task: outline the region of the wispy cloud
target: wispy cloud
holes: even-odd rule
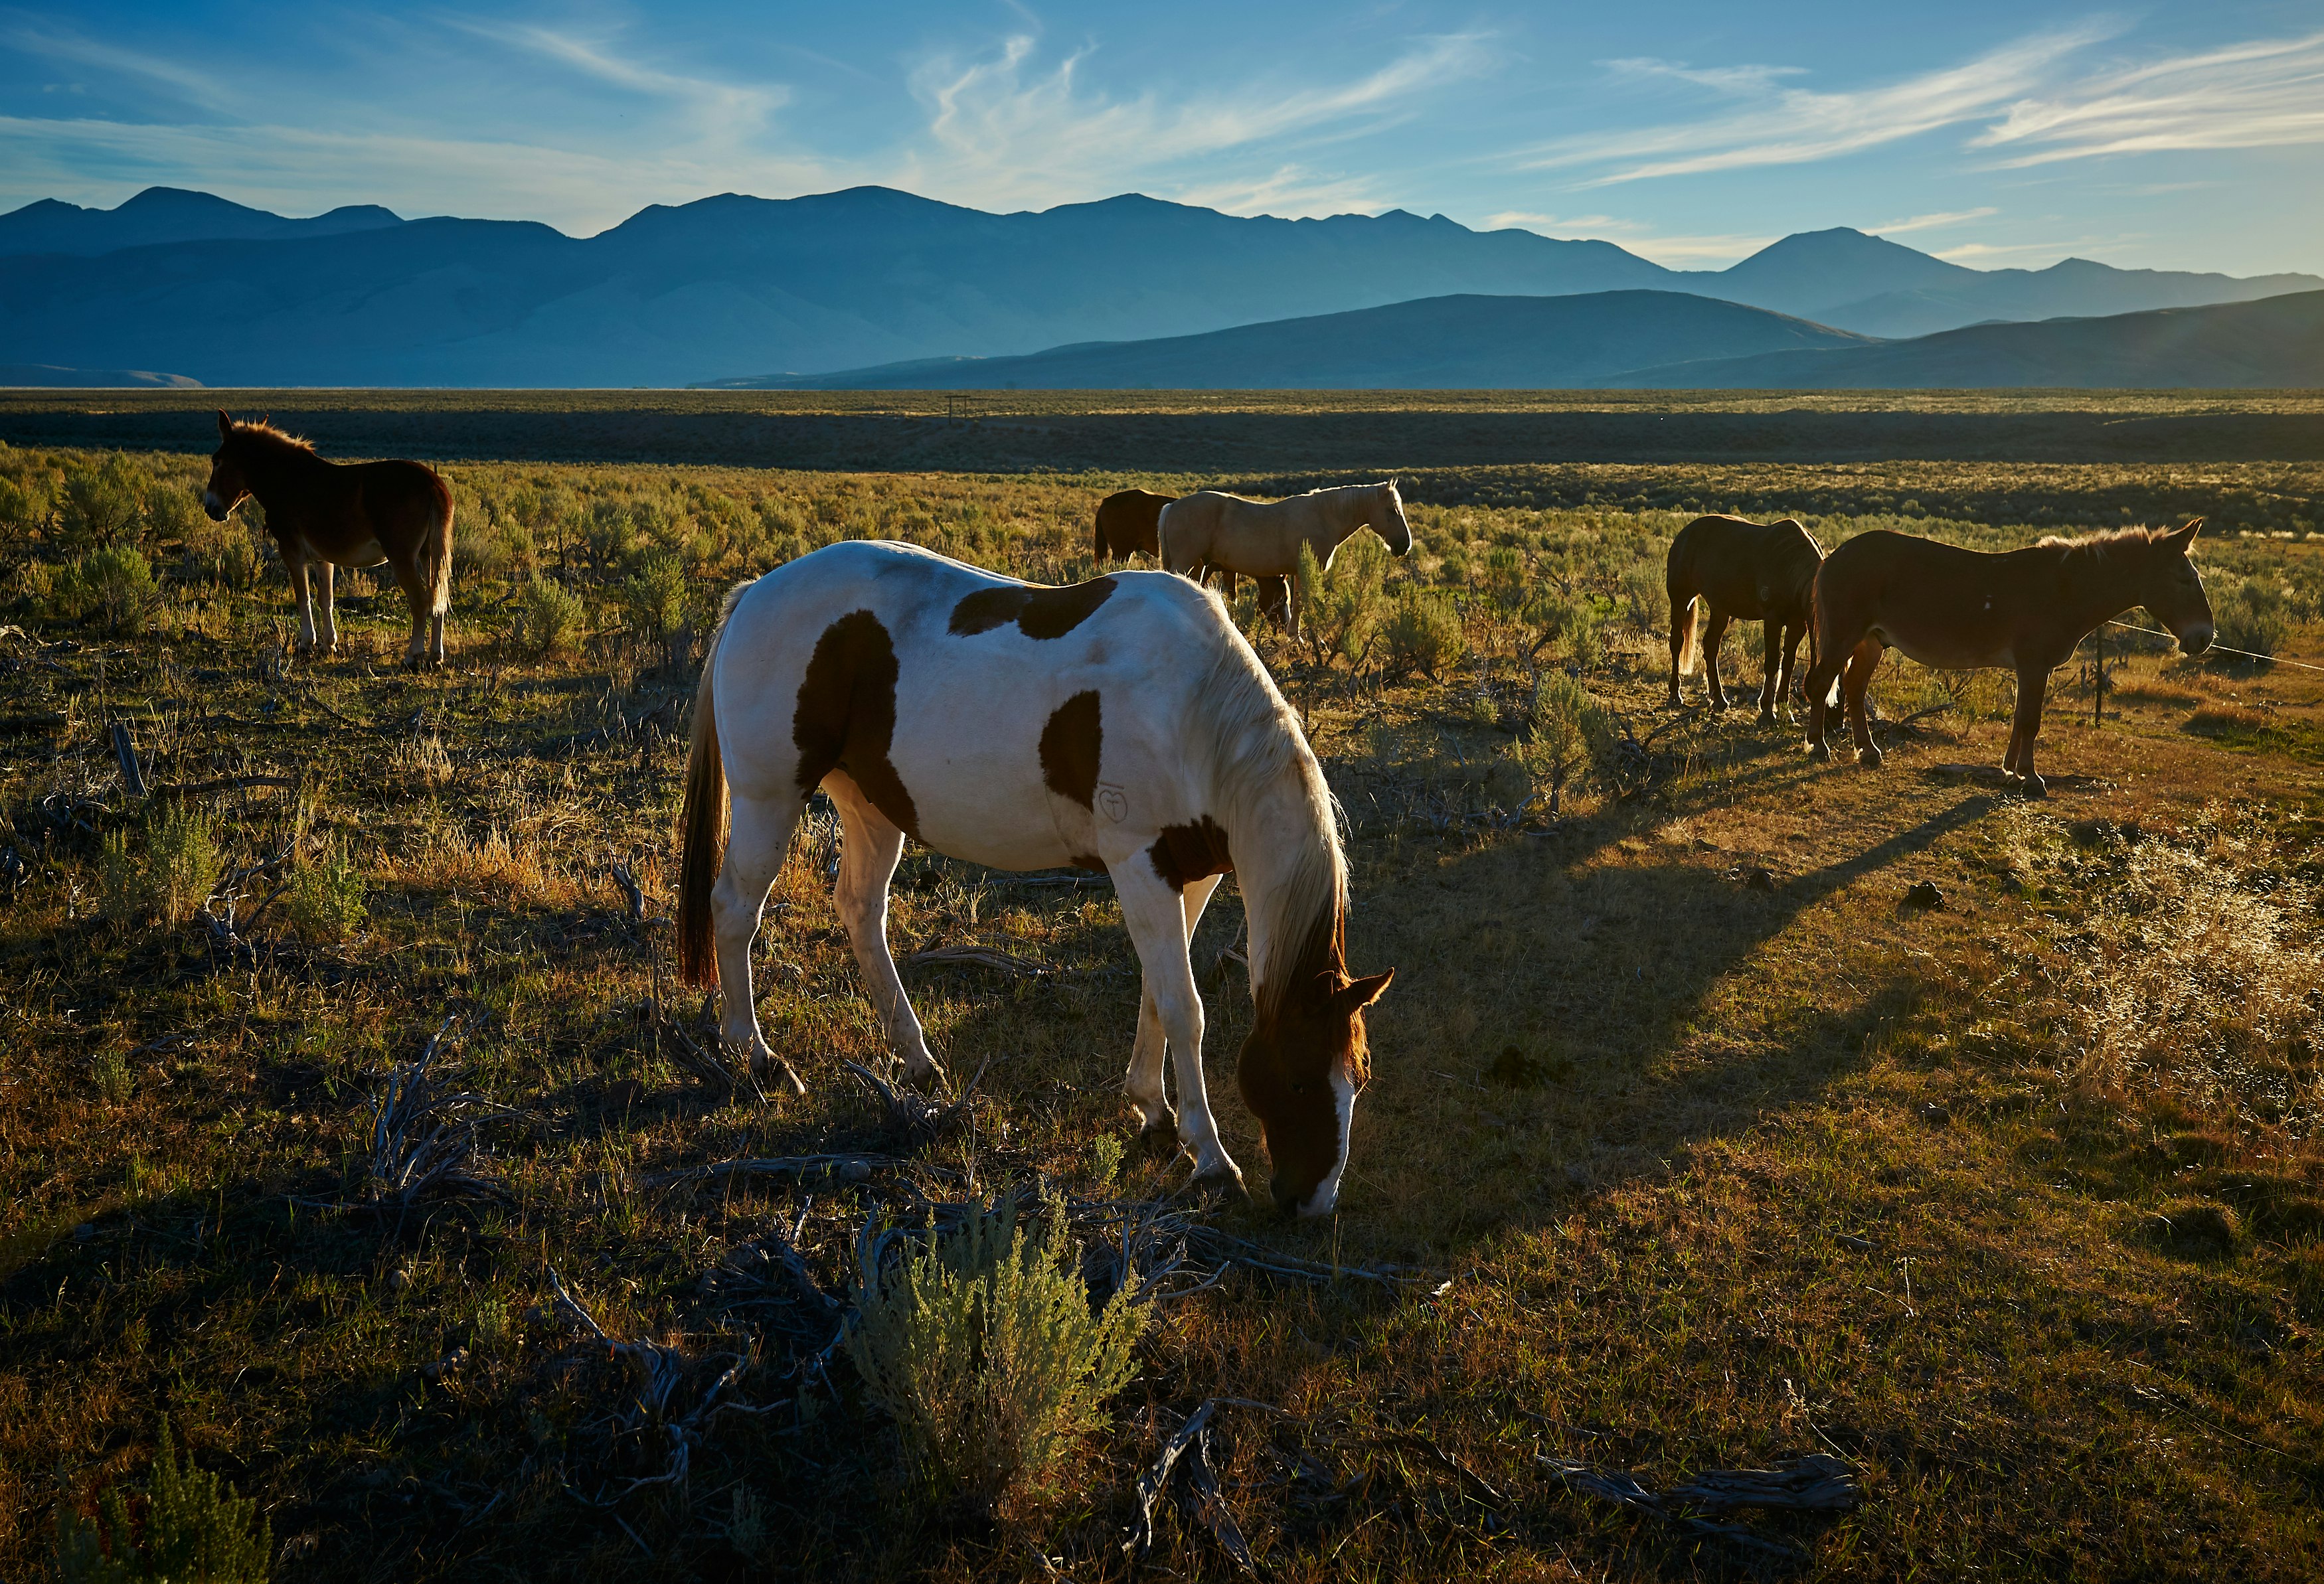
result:
[[[1606,240],[1669,268],[1720,267],[1733,262],[1777,241],[1775,236],[1753,234],[1667,235],[1649,225],[1618,216],[1599,214],[1570,216],[1513,210],[1487,215],[1480,223],[1486,230],[1516,227],[1552,235]]]
[[[1568,138],[1525,151],[1515,162],[1526,170],[1609,167],[1581,183],[1596,186],[1744,168],[1818,161],[1911,138],[1991,114],[2039,90],[2065,57],[2107,35],[2107,30],[2092,24],[2019,41],[1962,63],[1879,87],[1848,92],[1821,92],[1799,87],[1775,87],[1753,107],[1684,123]]]
[[[791,98],[788,86],[778,83],[738,83],[659,69],[623,52],[614,39],[595,40],[539,25],[502,25],[465,20],[453,25],[524,51],[621,89],[666,102],[705,143],[722,148],[743,147],[765,130],[772,114]]]
[[[1932,213],[1878,224],[1866,228],[1872,235],[1889,236],[1927,230],[1948,228],[1996,215],[2000,211],[1996,207],[1983,207],[1964,210]]]
[[[987,201],[1040,203],[1089,196],[1094,183],[1116,189],[1194,161],[1292,144],[1307,146],[1374,129],[1412,111],[1421,98],[1490,68],[1483,34],[1443,35],[1416,41],[1401,56],[1374,71],[1338,83],[1290,85],[1246,79],[1227,89],[1117,97],[1093,87],[1084,81],[1088,48],[1043,65],[1038,36],[1021,32],[980,59],[936,58],[914,71],[910,87],[927,110],[927,148],[909,155],[910,175]],[[1302,183],[1261,181],[1248,184],[1252,194],[1293,193]],[[1346,181],[1303,180],[1321,193],[1349,190]]]
[[[1779,78],[1804,75],[1804,68],[1750,64],[1702,68],[1651,57],[1633,57],[1604,60],[1598,64],[1616,78],[1666,78],[1736,94],[1761,92],[1777,86]]]
[[[1973,139],[1973,146],[2012,152],[1999,164],[2009,169],[2111,154],[2307,144],[2324,142],[2324,32],[2291,39],[2253,41],[2116,69],[2012,103],[2002,120]]]
[[[234,99],[227,73],[202,71],[186,64],[93,38],[52,25],[10,26],[0,33],[8,45],[34,56],[96,69],[99,72],[124,75],[170,89],[177,99],[208,110],[229,108]],[[83,85],[74,84],[74,92],[81,91]]]

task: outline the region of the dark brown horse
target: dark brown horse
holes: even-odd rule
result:
[[[1813,538],[1794,519],[1764,525],[1729,515],[1705,515],[1686,525],[1671,543],[1666,569],[1672,626],[1669,704],[1679,706],[1681,675],[1693,670],[1699,656],[1707,669],[1710,705],[1714,713],[1729,707],[1719,668],[1719,649],[1730,620],[1763,622],[1763,680],[1759,697],[1758,723],[1773,723],[1776,702],[1790,695],[1797,648],[1809,627],[1813,583],[1823,555]],[[1705,608],[1704,630],[1698,640],[1694,602],[1699,595]]]
[[[336,566],[364,567],[387,562],[409,602],[412,628],[404,664],[443,663],[452,548],[453,503],[447,483],[432,468],[406,459],[338,465],[318,456],[309,443],[284,434],[265,422],[236,423],[222,410],[217,415],[221,439],[203,497],[204,510],[220,522],[245,498],[258,499],[286,568],[300,610],[300,649],[311,654],[319,647],[309,571],[319,567],[321,589],[320,651],[335,653],[337,640],[333,592]]]
[[[1158,560],[1158,520],[1161,511],[1176,498],[1133,487],[1115,493],[1100,502],[1095,514],[1094,558],[1100,563],[1114,558],[1125,559],[1136,552]],[[1257,577],[1260,612],[1283,624],[1288,621],[1289,579],[1279,577]],[[1237,574],[1225,568],[1197,566],[1194,574],[1197,581],[1212,581],[1230,601],[1237,589]]]
[[[1817,657],[1807,677],[1809,749],[1821,760],[1831,757],[1825,738],[1828,689],[1838,677],[1861,763],[1877,767],[1883,758],[1866,727],[1865,689],[1886,647],[1938,669],[2013,668],[2018,678],[2017,703],[2003,769],[2034,797],[2045,790],[2033,761],[2048,674],[2067,660],[2080,641],[2106,621],[2143,604],[2192,657],[2207,649],[2214,636],[2213,611],[2188,553],[2203,520],[2195,519],[2178,530],[2125,530],[2071,539],[2045,539],[2035,546],[2005,553],[1980,553],[1885,530],[1868,532],[1840,546],[1825,559],[1814,583]]]

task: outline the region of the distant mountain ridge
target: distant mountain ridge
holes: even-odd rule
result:
[[[1683,293],[1625,290],[1553,297],[1453,295],[1157,340],[1069,345],[1015,358],[923,360],[818,376],[711,382],[711,388],[856,389],[1443,389],[1583,388],[1646,364],[1668,360],[1669,352],[1720,345],[1732,356],[1876,345],[1870,339],[1770,311]]]
[[[681,385],[747,372],[858,369],[927,357],[1021,355],[1074,343],[1149,340],[1459,295],[1538,298],[1634,290],[1687,294],[1789,315],[1861,335],[1911,334],[1980,320],[2230,300],[2324,286],[2317,276],[2228,277],[2113,270],[2075,260],[2043,272],[1975,272],[1852,230],[1793,235],[1724,272],[1672,272],[1606,242],[1551,239],[1521,230],[1484,232],[1401,211],[1300,220],[1238,216],[1133,195],[1033,212],[992,215],[880,187],[777,200],[725,195],[677,207],[652,206],[598,236],[576,239],[535,223],[400,216],[365,206],[292,220],[203,194],[153,188],[110,211],[44,201],[0,216],[0,329],[15,361],[82,368],[171,368],[209,385]],[[1724,343],[1692,357],[1736,355]]]

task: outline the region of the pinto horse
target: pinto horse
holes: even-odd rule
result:
[[[318,456],[310,444],[285,434],[265,422],[237,423],[222,410],[216,413],[221,439],[202,498],[208,517],[222,522],[245,497],[258,500],[288,574],[300,612],[299,648],[310,654],[318,648],[318,631],[309,580],[309,568],[319,568],[321,590],[320,650],[327,655],[337,649],[334,590],[335,567],[388,564],[409,602],[412,628],[403,663],[415,668],[427,658],[442,665],[451,567],[453,503],[447,483],[431,468],[409,459],[337,465]]]
[[[1256,1018],[1240,1054],[1239,1086],[1264,1132],[1277,1204],[1314,1215],[1333,1210],[1347,1158],[1352,1108],[1370,1071],[1362,1014],[1394,973],[1351,979],[1344,964],[1346,879],[1331,795],[1293,713],[1215,598],[1167,573],[1131,571],[1060,588],[1010,581],[908,545],[860,541],[833,545],[777,568],[731,594],[698,689],[682,826],[679,966],[688,983],[722,987],[722,1034],[764,1072],[771,1055],[754,1013],[749,954],[762,906],[809,796],[819,785],[836,804],[844,831],[835,898],[891,1049],[916,1080],[937,1073],[885,942],[886,891],[907,834],[944,854],[1009,870],[1074,865],[1111,875],[1143,972],[1143,993],[1126,1090],[1148,1138],[1190,1150],[1198,1183],[1240,1185],[1208,1104],[1201,1061],[1204,1018],[1187,951],[1196,923],[1222,873],[1235,871],[1246,903]],[[1163,1088],[1166,1049],[1175,1066],[1181,1117],[1174,1119]],[[718,824],[731,789],[731,833],[720,858]]]
[[[1250,576],[1260,582],[1260,608],[1275,615],[1295,639],[1298,636],[1297,603],[1288,596],[1303,546],[1311,547],[1320,566],[1328,569],[1339,546],[1360,529],[1371,528],[1397,557],[1408,554],[1414,543],[1397,484],[1390,482],[1323,489],[1270,502],[1255,502],[1222,492],[1204,491],[1179,499],[1163,510],[1158,525],[1161,560],[1166,569],[1193,576],[1203,567]]]
[[[1866,687],[1886,649],[1893,646],[1923,665],[1941,669],[2013,668],[2019,681],[2015,718],[2003,768],[2031,796],[2046,790],[2033,761],[2047,679],[2090,631],[2128,609],[2143,605],[2168,629],[2188,656],[2202,654],[2214,639],[2213,611],[2188,553],[2203,520],[2199,517],[2175,530],[2131,529],[2067,539],[2052,538],[2015,552],[1982,553],[1886,530],[1868,531],[1840,546],[1824,560],[1813,584],[1817,648],[1806,685],[1810,705],[1807,745],[1819,760],[1832,757],[1825,738],[1828,689],[1839,678],[1861,763],[1877,767],[1883,757],[1868,733],[1866,716]]]
[[[1705,515],[1686,525],[1672,541],[1665,576],[1672,615],[1670,705],[1681,705],[1680,678],[1700,661],[1706,667],[1711,710],[1722,713],[1729,705],[1719,669],[1719,650],[1729,620],[1763,622],[1763,681],[1759,696],[1758,724],[1773,723],[1776,703],[1790,692],[1797,649],[1809,626],[1813,584],[1823,554],[1813,538],[1794,519],[1762,525],[1731,515]],[[1699,595],[1704,606],[1703,631],[1698,642],[1695,602]]]

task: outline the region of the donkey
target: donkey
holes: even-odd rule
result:
[[[1161,561],[1167,570],[1191,576],[1203,566],[1253,576],[1261,581],[1261,608],[1277,618],[1295,640],[1298,635],[1297,603],[1289,597],[1303,544],[1312,548],[1320,565],[1328,569],[1339,546],[1360,529],[1371,528],[1396,556],[1408,555],[1414,541],[1395,481],[1323,489],[1270,502],[1256,502],[1222,492],[1203,491],[1173,502],[1162,511],[1158,526]]]
[[[2041,797],[2046,786],[2034,769],[2034,751],[2049,673],[2064,663],[2085,636],[2126,610],[2143,605],[2170,631],[2188,656],[2201,655],[2214,640],[2213,612],[2189,551],[2204,520],[2197,518],[2175,530],[2129,529],[2067,539],[2050,538],[2016,551],[1984,554],[1887,530],[1868,531],[1840,546],[1823,562],[1814,583],[1815,658],[1807,677],[1809,750],[1821,761],[1832,757],[1825,738],[1829,687],[1839,679],[1861,764],[1877,767],[1884,758],[1867,729],[1866,688],[1886,649],[1893,646],[1923,665],[1943,669],[2013,668],[2018,679],[2016,711],[2002,768],[2027,795]]]
[[[1686,525],[1673,540],[1665,567],[1672,623],[1669,705],[1681,705],[1680,677],[1702,663],[1707,672],[1710,708],[1716,714],[1729,707],[1718,665],[1720,644],[1730,619],[1763,622],[1763,674],[1757,721],[1762,727],[1774,722],[1777,700],[1789,700],[1798,645],[1808,630],[1814,579],[1823,554],[1803,525],[1791,518],[1764,525],[1729,515],[1705,515]],[[1703,631],[1698,641],[1695,603],[1699,596],[1704,607]]]
[[[1126,1091],[1148,1139],[1191,1152],[1198,1183],[1240,1186],[1207,1101],[1202,1063],[1204,1015],[1186,948],[1221,875],[1236,872],[1247,911],[1256,1017],[1239,1059],[1239,1087],[1263,1130],[1277,1205],[1314,1216],[1333,1209],[1348,1156],[1353,1105],[1370,1072],[1362,1015],[1394,975],[1350,976],[1345,959],[1346,873],[1331,792],[1290,709],[1215,597],[1167,573],[1130,571],[1054,589],[1007,580],[908,545],[853,540],[792,560],[731,594],[698,689],[682,824],[678,918],[680,972],[689,983],[721,990],[723,1036],[764,1071],[772,1058],[754,1013],[750,953],[762,906],[811,792],[820,786],[837,806],[844,833],[835,899],[891,1049],[917,1081],[939,1075],[885,942],[886,893],[907,834],[945,854],[1009,870],[1074,865],[1111,875],[1143,972],[1143,993]],[[1175,1119],[1164,1093],[1165,1052],[1175,1068],[1181,1114]],[[731,833],[721,858],[718,832],[731,787]]]
[[[203,495],[203,509],[213,520],[224,521],[246,497],[259,501],[288,574],[300,612],[299,649],[303,653],[336,653],[337,642],[334,603],[335,567],[389,565],[409,603],[412,626],[403,664],[443,663],[451,564],[453,503],[446,481],[431,468],[409,459],[342,465],[322,459],[309,442],[286,435],[265,421],[237,423],[221,410],[216,414],[221,439]],[[318,630],[309,579],[309,569],[319,569],[321,617]]]

